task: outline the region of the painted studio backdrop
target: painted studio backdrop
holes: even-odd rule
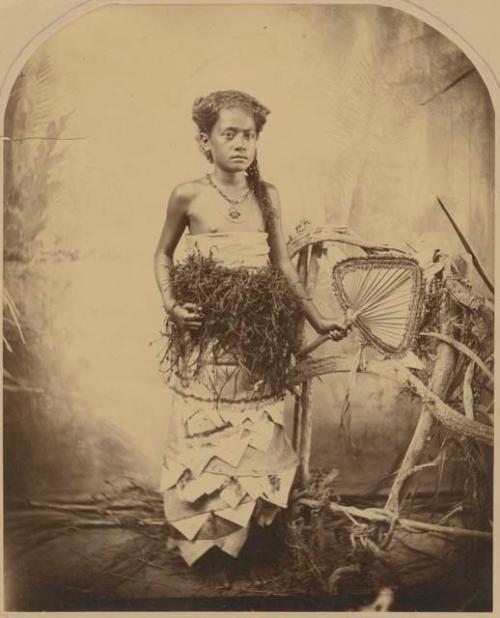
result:
[[[13,321],[7,323],[5,414],[6,492],[11,496],[71,495],[102,491],[122,477],[133,476],[157,485],[171,399],[157,365],[163,313],[153,274],[153,256],[170,192],[177,183],[203,175],[209,169],[195,142],[190,110],[194,99],[213,90],[235,88],[253,94],[273,111],[259,141],[259,158],[263,176],[279,187],[287,236],[304,218],[318,224],[345,225],[369,240],[431,252],[462,253],[462,247],[435,200],[438,194],[449,207],[493,277],[493,111],[486,88],[471,62],[452,42],[422,22],[398,10],[372,6],[129,6],[99,8],[62,29],[38,49],[19,74],[11,93],[4,121],[5,147],[4,284],[18,311],[24,343]],[[361,493],[373,489],[380,478],[396,469],[414,430],[418,408],[398,387],[369,376],[360,376],[352,396],[352,438],[362,448],[359,468],[346,455],[338,430],[347,374],[336,374],[315,381],[312,467],[339,468],[338,492]],[[328,277],[333,263],[343,255],[331,247],[322,260],[317,299],[325,311],[333,299]],[[320,349],[352,351],[355,343],[349,339]]]

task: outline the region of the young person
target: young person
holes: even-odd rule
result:
[[[234,345],[235,350],[226,350],[222,358],[210,353],[210,346],[205,351],[203,368],[189,381],[181,370],[173,378],[172,422],[165,454],[162,482],[166,518],[172,529],[171,543],[177,546],[186,562],[191,565],[213,547],[235,558],[246,542],[251,521],[266,527],[272,522],[278,510],[287,506],[289,491],[295,475],[297,459],[283,429],[283,393],[276,392],[271,383],[260,391]],[[280,272],[296,305],[319,334],[329,333],[334,341],[346,335],[346,329],[338,318],[322,315],[300,282],[295,268],[289,257],[282,229],[280,203],[277,188],[260,178],[257,156],[258,138],[270,111],[250,95],[233,90],[216,92],[196,100],[193,107],[193,119],[197,126],[199,148],[213,165],[213,170],[204,177],[183,183],[174,189],[168,203],[166,218],[155,255],[155,273],[164,306],[171,324],[186,336],[195,338],[207,319],[206,308],[196,299],[186,302],[176,297],[173,281],[175,248],[185,230],[189,250],[201,256],[209,256],[224,268],[257,273],[270,266]]]

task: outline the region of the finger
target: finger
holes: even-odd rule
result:
[[[198,305],[194,303],[185,303],[181,306],[190,313],[200,311],[201,309],[202,308]]]
[[[201,327],[202,323],[198,321],[192,321],[194,322],[189,322],[187,325],[187,327],[191,329],[191,328],[195,328],[197,329]]]
[[[193,312],[186,312],[185,314],[185,318],[186,320],[201,319],[203,318],[203,314],[200,313],[195,311],[191,311]]]
[[[342,338],[343,337],[343,333],[341,331],[335,330],[333,330],[329,332],[329,338],[335,341],[336,341]]]

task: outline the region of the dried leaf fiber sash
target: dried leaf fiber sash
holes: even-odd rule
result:
[[[196,332],[184,331],[168,316],[163,334],[167,342],[166,349],[161,362],[161,369],[168,375],[177,374],[189,379],[196,379],[205,364],[208,350],[211,356],[210,363],[230,354],[241,368],[247,370],[254,381],[270,385],[277,394],[284,395],[291,356],[300,349],[299,323],[300,309],[293,292],[280,270],[271,266],[250,269],[246,267],[226,267],[214,259],[212,255],[204,256],[199,251],[191,254],[172,268],[171,279],[173,294],[179,303],[192,302],[203,308],[203,319],[201,328]]]

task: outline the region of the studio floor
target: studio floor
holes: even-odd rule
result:
[[[107,527],[85,528],[67,526],[62,530],[57,514],[43,530],[29,525],[29,518],[36,520],[40,515],[36,510],[27,515],[26,511],[6,511],[5,581],[6,609],[13,611],[142,610],[292,610],[326,611],[357,610],[371,606],[378,599],[391,611],[492,611],[491,544],[483,541],[461,548],[442,537],[396,529],[390,545],[383,553],[392,569],[384,568],[384,558],[375,565],[360,563],[360,569],[344,569],[330,595],[311,583],[315,578],[314,568],[306,564],[303,579],[292,573],[289,550],[284,546],[274,553],[274,561],[262,560],[250,577],[243,557],[242,564],[233,568],[231,588],[224,588],[208,566],[188,568],[174,551],[166,551],[166,538],[162,530],[152,534],[148,531]],[[323,545],[325,555],[343,565],[348,551],[326,529]]]

